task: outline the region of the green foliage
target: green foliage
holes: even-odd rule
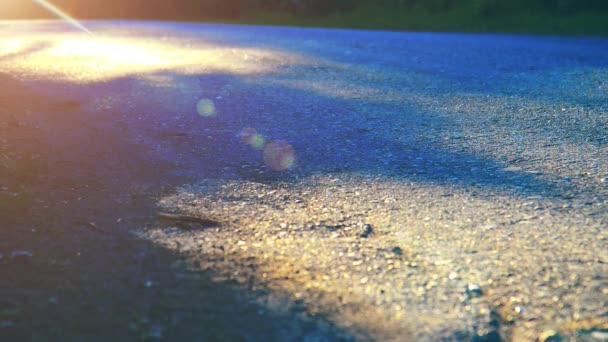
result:
[[[370,29],[379,29],[433,31],[483,32],[525,33],[571,35],[608,35],[608,1],[586,0],[402,0],[354,0],[355,6],[349,10],[327,10],[322,14],[311,15],[309,11],[305,16],[295,10],[284,7],[280,10],[273,10],[272,6],[261,11],[255,9],[233,22],[240,23],[359,28]],[[290,0],[265,0],[288,2]]]
[[[258,3],[264,3],[266,9],[283,9],[288,8],[297,13],[327,14],[334,13],[355,7],[368,7],[384,8],[388,10],[400,10],[417,11],[434,14],[439,14],[451,11],[456,8],[461,8],[470,10],[475,14],[486,16],[498,15],[506,13],[521,13],[544,12],[563,14],[573,14],[586,11],[608,10],[608,1],[602,0],[482,0],[355,0],[351,1],[339,0],[257,0]]]
[[[196,18],[202,19],[221,18],[239,18],[255,12],[285,12],[298,16],[323,16],[352,11],[357,8],[374,8],[389,11],[405,11],[430,14],[444,14],[459,9],[466,10],[475,15],[488,16],[520,13],[548,13],[566,15],[584,12],[608,11],[608,1],[604,0],[204,0],[180,0],[166,1],[132,0],[125,1],[113,0],[91,0],[85,1],[63,0],[54,0],[56,4],[78,17],[120,17],[143,18],[183,19]]]
[[[176,0],[168,1],[136,0],[90,0],[86,1],[64,0],[53,0],[57,5],[79,18],[115,18],[175,20],[294,25],[389,29],[420,30],[516,32],[534,33],[608,35],[608,0],[203,0]]]
[[[356,1],[346,0],[335,0],[331,1],[323,0],[250,0],[249,4],[244,6],[250,9],[277,10],[285,11],[297,15],[314,16],[321,15],[325,15],[342,11],[352,10],[356,6]]]

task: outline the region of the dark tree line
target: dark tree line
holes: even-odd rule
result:
[[[429,13],[439,13],[458,8],[462,8],[478,15],[485,16],[490,16],[512,12],[540,11],[562,15],[584,11],[608,11],[608,0],[162,0],[54,0],[53,2],[75,16],[82,18],[125,18],[194,20],[217,19],[237,19],[251,12],[272,11],[288,12],[295,15],[308,16],[320,16],[352,10],[358,7],[380,7],[396,11],[423,11]]]

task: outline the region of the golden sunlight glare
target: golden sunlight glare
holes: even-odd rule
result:
[[[75,27],[89,34],[93,33],[86,28],[79,22],[57,7],[45,0],[32,0],[43,7],[55,15],[66,21]]]
[[[278,51],[265,49],[224,47],[206,42],[194,44],[179,38],[172,41],[147,37],[131,37],[114,32],[107,32],[96,34],[94,39],[75,33],[42,33],[44,24],[39,31],[21,31],[18,25],[4,31],[0,31],[0,72],[12,73],[84,83],[109,80],[127,76],[135,76],[143,78],[158,72],[170,72],[180,74],[195,74],[215,72],[224,72],[241,75],[267,73],[283,66],[304,63],[300,57]],[[211,115],[215,110],[210,103],[202,102],[197,109],[202,110],[201,115]],[[158,78],[149,82],[159,83]],[[243,55],[250,56],[245,61]],[[263,59],[265,63],[259,63]]]

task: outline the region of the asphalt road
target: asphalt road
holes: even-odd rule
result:
[[[0,200],[6,235],[0,242],[1,281],[0,334],[23,340],[157,339],[162,340],[239,340],[558,341],[606,341],[608,337],[608,49],[607,39],[428,33],[409,33],[142,22],[85,22],[92,36],[60,22],[0,22],[0,176]]]

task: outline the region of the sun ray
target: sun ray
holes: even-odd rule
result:
[[[66,21],[75,27],[91,35],[93,33],[85,27],[78,21],[57,7],[45,0],[32,0],[43,7],[55,15]]]

